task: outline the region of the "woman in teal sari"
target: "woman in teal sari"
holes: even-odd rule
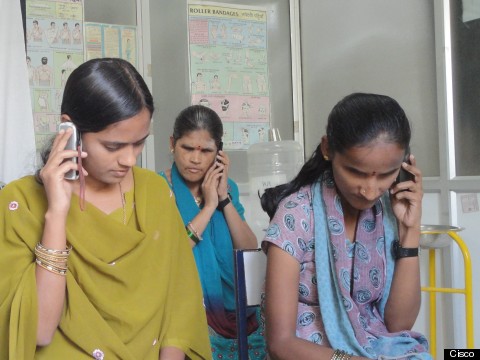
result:
[[[243,218],[244,210],[239,201],[238,188],[234,181],[228,178],[228,173],[230,164],[228,156],[222,149],[223,126],[220,117],[212,109],[199,105],[193,105],[181,111],[175,122],[173,133],[170,139],[170,149],[173,155],[174,162],[171,168],[161,173],[172,187],[182,217],[190,238],[202,286],[211,343],[213,358],[237,359],[233,264],[233,248],[258,248],[257,239]],[[263,359],[265,355],[263,335],[263,326],[259,326],[258,311],[252,311],[249,315],[248,325],[249,331],[249,355],[251,359]]]

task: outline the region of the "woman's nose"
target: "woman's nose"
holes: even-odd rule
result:
[[[192,155],[191,153],[190,161],[197,164],[201,162],[201,152],[199,151],[193,151]]]
[[[122,155],[119,160],[119,162],[121,165],[129,167],[133,167],[136,163],[137,159],[137,154],[134,150],[134,148],[132,147],[127,146],[122,153]]]
[[[369,179],[363,186],[360,191],[363,197],[368,200],[371,201],[375,200],[377,198],[381,195],[381,192],[378,183],[373,179]]]
[[[369,188],[362,188],[361,191],[361,195],[362,193],[363,197],[369,201],[372,201],[376,199],[377,198],[377,194],[378,192]]]

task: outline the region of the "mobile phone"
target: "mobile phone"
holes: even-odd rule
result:
[[[223,144],[222,140],[219,144],[217,152],[218,155],[218,152],[223,150]],[[215,159],[216,167],[218,167],[219,162],[216,160]]]
[[[408,181],[413,181],[414,179],[414,175],[411,173],[407,171],[402,167],[400,167],[400,170],[395,182],[396,184],[401,182]],[[411,164],[410,159],[409,161],[410,155],[410,151],[408,150],[403,161],[409,164]]]
[[[80,134],[77,129],[75,125],[71,122],[62,122],[59,126],[59,131],[63,129],[65,132],[68,128],[72,128],[72,133],[66,144],[65,149],[68,150],[78,150],[79,145],[81,149],[81,139]],[[79,172],[76,170],[70,170],[65,174],[64,178],[68,180],[75,180],[79,178]],[[75,163],[79,162],[77,157],[73,157],[63,160],[66,161],[72,161]]]

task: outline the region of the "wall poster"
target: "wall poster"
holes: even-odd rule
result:
[[[128,61],[137,68],[137,40],[136,27],[98,23],[86,22],[85,25],[85,50],[86,60],[103,57],[108,57],[121,58]]]
[[[251,144],[268,141],[268,132],[270,125],[270,107],[267,52],[267,12],[265,8],[255,7],[233,6],[229,4],[191,1],[188,4],[188,33],[191,98],[192,104],[201,104],[210,107],[220,115],[224,126],[223,147],[228,150],[246,150]]]
[[[26,18],[27,62],[32,103],[37,154],[44,148],[55,133],[60,121],[60,110],[64,86],[71,72],[83,62],[94,58],[105,57],[116,57],[126,59],[137,67],[137,36],[136,27],[84,22],[84,5],[83,0],[26,0]]]
[[[27,62],[32,103],[36,144],[37,152],[41,150],[56,131],[60,118],[60,109],[65,83],[72,71],[84,61],[83,44],[83,0],[26,0],[26,18]]]

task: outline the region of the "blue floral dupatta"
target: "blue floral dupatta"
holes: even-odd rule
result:
[[[331,230],[329,226],[331,215],[325,201],[333,201],[333,199],[325,199],[328,187],[330,194],[335,187],[333,180],[329,174],[325,174],[323,179],[313,185],[313,204],[315,227],[315,255],[317,283],[321,314],[327,336],[332,347],[346,351],[361,356],[372,358],[395,359],[432,359],[431,355],[426,352],[428,346],[425,338],[419,334],[408,331],[376,337],[368,336],[368,343],[361,345],[357,339],[350,319],[345,306],[346,299],[342,298],[339,282],[335,268],[334,257],[331,241]],[[396,221],[390,205],[389,194],[385,193],[381,200],[381,207],[383,211],[383,224],[384,234],[382,247],[384,251],[386,260],[385,279],[385,285],[382,297],[376,305],[379,313],[383,318],[385,306],[388,299],[395,266],[395,262],[390,250],[393,240],[398,238]],[[417,352],[420,347],[425,352]]]

